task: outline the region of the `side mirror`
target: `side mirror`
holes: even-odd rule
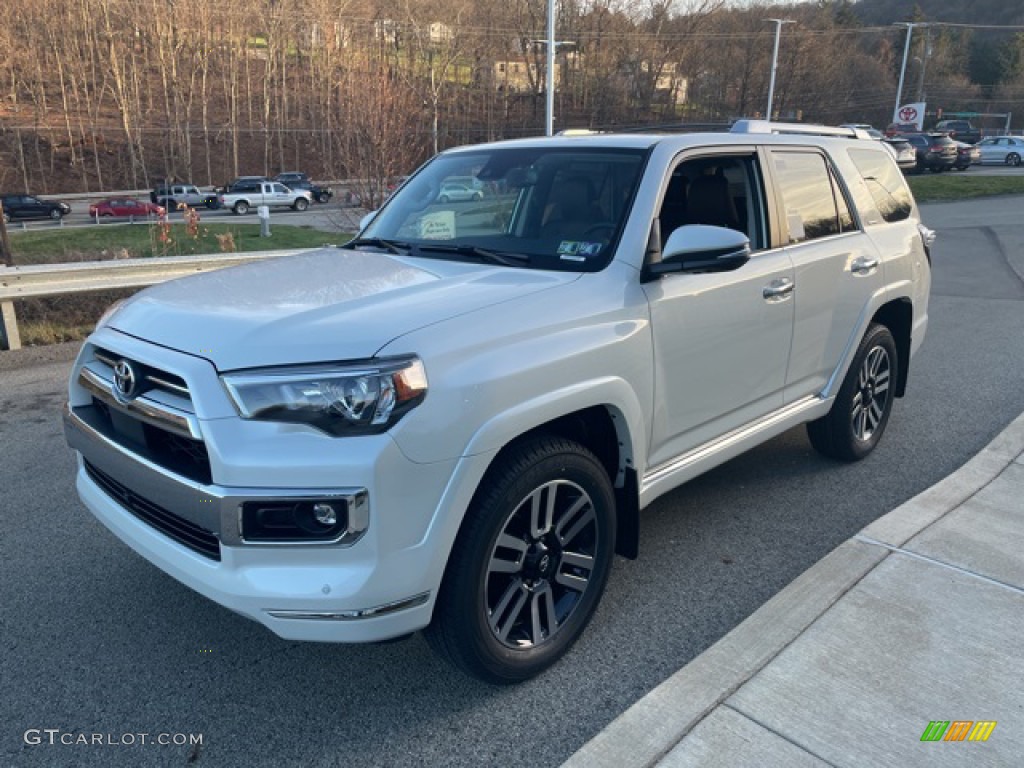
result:
[[[732,271],[746,264],[750,257],[750,243],[747,235],[732,229],[706,225],[686,225],[673,230],[663,248],[661,259],[647,265],[646,272],[652,277],[678,272],[695,273]]]

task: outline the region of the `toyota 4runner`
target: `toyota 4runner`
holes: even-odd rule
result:
[[[812,446],[837,460],[861,460],[874,449],[908,380],[909,362],[926,333],[932,238],[889,151],[852,129],[804,128],[752,121],[718,135],[567,135],[446,150],[426,164],[345,245],[168,282],[144,291],[108,312],[84,345],[72,372],[65,421],[68,443],[79,452],[77,491],[94,514],[133,549],[188,586],[288,639],[345,642],[381,641],[424,629],[434,646],[472,674],[501,684],[526,679],[555,662],[582,633],[602,595],[615,554],[637,557],[639,512],[662,494],[785,430],[805,423]],[[481,200],[442,202],[438,191],[450,177],[474,177],[489,190]]]

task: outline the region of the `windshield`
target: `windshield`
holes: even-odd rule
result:
[[[437,156],[399,189],[352,247],[369,245],[431,258],[481,259],[517,267],[595,272],[607,265],[623,227],[639,181],[647,150],[525,147],[506,147],[475,151],[461,151]]]

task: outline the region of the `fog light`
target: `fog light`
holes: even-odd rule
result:
[[[325,526],[333,526],[337,524],[338,518],[337,512],[333,505],[325,503],[318,503],[313,506],[313,511],[316,521]]]

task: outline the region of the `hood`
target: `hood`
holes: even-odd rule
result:
[[[208,359],[221,371],[261,366],[366,359],[395,338],[428,325],[576,280],[578,273],[557,273],[441,260],[392,256],[382,253],[328,248],[257,262],[183,278],[151,287],[128,300],[107,321],[106,326],[160,345]]]

